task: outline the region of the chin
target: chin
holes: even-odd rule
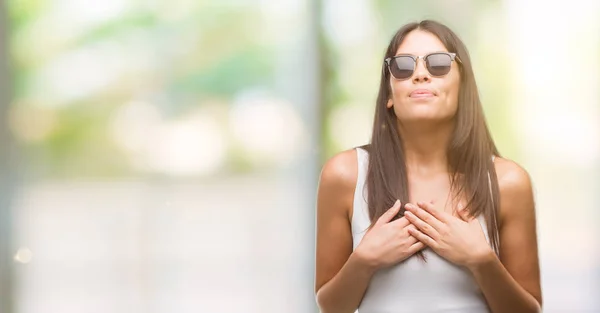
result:
[[[454,116],[450,114],[446,114],[438,111],[428,112],[421,111],[419,112],[407,112],[401,115],[402,116],[401,121],[410,122],[445,122],[453,119]]]
[[[416,120],[423,119],[427,120],[428,119],[438,119],[446,117],[447,114],[443,113],[439,109],[432,107],[419,107],[403,112],[399,115],[407,118],[406,119]]]
[[[440,105],[428,104],[430,105],[418,104],[412,104],[412,103],[402,109],[400,112],[396,112],[398,116],[402,116],[401,120],[412,121],[446,121],[452,119],[457,111],[444,107],[440,107]]]

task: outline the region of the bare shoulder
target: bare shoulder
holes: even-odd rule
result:
[[[334,201],[339,204],[332,207],[344,209],[347,213],[351,213],[353,197],[358,175],[358,164],[357,153],[355,149],[351,149],[338,153],[326,161],[322,168],[319,181],[318,198],[327,203]]]
[[[316,212],[316,262],[315,293],[341,269],[352,252],[351,216],[352,212],[354,190],[358,174],[358,164],[357,153],[354,149],[339,153],[326,161],[322,168],[318,186]]]
[[[527,171],[521,166],[515,162],[504,158],[496,158],[495,167],[497,173],[500,193],[499,229],[500,249],[499,253],[501,262],[514,279],[541,304],[542,300],[540,281],[540,270],[539,265],[535,205],[531,179]]]
[[[515,192],[528,192],[531,188],[531,181],[529,173],[524,168],[514,161],[508,159],[497,157],[495,160],[495,167],[501,191],[512,193]]]
[[[501,220],[505,220],[509,216],[529,215],[533,213],[534,209],[532,182],[529,173],[519,164],[511,160],[498,157],[495,160],[495,167],[498,179],[501,205],[500,212],[500,216]]]
[[[326,161],[322,168],[321,173],[320,183],[332,184],[340,187],[352,185],[356,182],[357,176],[357,168],[358,162],[357,157],[357,153],[355,149],[351,149],[338,153]]]

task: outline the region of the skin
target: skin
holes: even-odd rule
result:
[[[542,304],[536,231],[535,208],[531,183],[528,173],[515,162],[497,157],[495,163],[500,192],[501,205],[499,213],[500,257],[493,253],[478,222],[461,214],[460,208],[447,201],[450,188],[445,151],[453,125],[453,117],[456,113],[460,76],[457,63],[453,61],[450,73],[442,77],[431,77],[420,59],[413,76],[405,80],[389,79],[393,97],[387,103],[388,109],[393,109],[398,117],[398,131],[402,134],[408,173],[411,204],[407,204],[408,215],[393,222],[389,222],[398,211],[399,203],[390,208],[367,233],[356,249],[352,250],[351,220],[354,192],[357,180],[357,158],[355,150],[341,152],[326,162],[320,176],[317,199],[317,230],[315,290],[318,305],[323,313],[352,312],[358,307],[373,274],[378,270],[398,263],[426,246],[447,260],[468,269],[480,287],[492,312],[539,312]],[[405,53],[420,55],[438,51],[447,51],[438,38],[427,32],[416,30],[407,35],[396,54]],[[414,89],[428,89],[434,94],[430,97],[410,97]]]

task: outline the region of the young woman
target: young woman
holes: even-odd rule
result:
[[[358,312],[363,313],[422,312],[478,312],[509,313],[542,311],[534,200],[529,174],[516,163],[500,157],[487,128],[468,52],[459,38],[447,27],[433,20],[404,25],[392,38],[384,58],[371,141],[368,145],[339,153],[325,163],[320,178],[317,204],[316,299],[322,313]]]

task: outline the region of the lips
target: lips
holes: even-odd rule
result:
[[[426,89],[419,89],[412,91],[409,95],[409,97],[416,98],[432,97],[436,95],[430,90]]]

